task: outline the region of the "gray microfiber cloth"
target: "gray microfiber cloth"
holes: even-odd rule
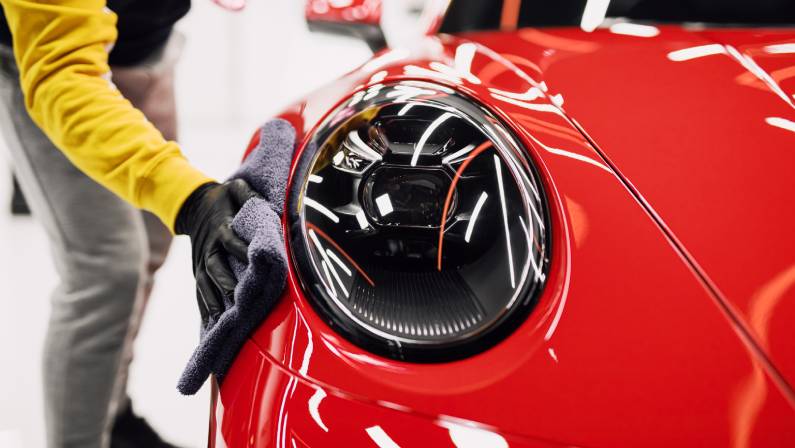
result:
[[[240,237],[249,243],[247,264],[230,257],[230,265],[238,280],[234,295],[234,302],[225,299],[224,311],[210,317],[207,324],[202,328],[200,341],[183,372],[177,387],[180,393],[187,395],[195,394],[212,372],[220,381],[250,334],[255,330],[268,314],[282,293],[287,278],[287,260],[283,238],[281,217],[283,213],[286,186],[295,143],[295,130],[286,120],[274,119],[261,127],[259,145],[252,151],[240,167],[230,178],[243,178],[263,198],[252,198],[244,204],[232,222],[232,228]]]

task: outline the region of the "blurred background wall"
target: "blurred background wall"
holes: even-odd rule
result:
[[[180,138],[184,151],[193,163],[211,175],[223,180],[238,163],[250,136],[257,126],[301,95],[354,68],[368,58],[370,53],[364,44],[353,39],[309,34],[303,19],[303,1],[250,0],[247,8],[238,14],[224,11],[207,0],[195,0],[193,9],[177,28],[188,37],[177,73],[177,95],[180,119]],[[11,192],[7,150],[0,141],[0,255],[0,432],[0,448],[44,447],[40,356],[49,310],[49,295],[57,281],[43,231],[31,218],[12,218],[7,210]],[[195,397],[180,397],[175,388],[177,379],[197,340],[199,318],[196,306],[187,239],[177,238],[165,265],[160,271],[136,347],[136,360],[132,366],[130,389],[136,411],[146,417],[164,436],[182,445],[198,447],[205,445],[209,406],[207,386]]]

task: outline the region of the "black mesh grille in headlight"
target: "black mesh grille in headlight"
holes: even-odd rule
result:
[[[449,89],[432,84],[408,81],[395,84],[374,86],[355,95],[332,112],[319,127],[299,159],[289,202],[291,248],[299,276],[311,302],[335,329],[354,342],[380,354],[406,360],[431,361],[449,360],[485,349],[509,333],[530,310],[546,276],[549,230],[543,190],[523,147],[495,117],[469,99]]]

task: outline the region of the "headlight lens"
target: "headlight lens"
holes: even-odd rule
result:
[[[291,248],[299,276],[312,303],[332,326],[350,340],[379,354],[404,360],[441,361],[466,356],[496,343],[518,325],[530,310],[544,282],[548,261],[548,223],[543,189],[523,147],[494,116],[469,99],[449,89],[433,84],[408,81],[390,85],[378,85],[360,92],[334,110],[319,127],[300,156],[289,201]]]

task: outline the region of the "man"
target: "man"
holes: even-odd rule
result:
[[[51,298],[52,310],[45,347],[43,372],[47,437],[49,447],[166,446],[144,422],[132,414],[125,390],[127,369],[131,358],[130,349],[155,271],[162,264],[171,240],[170,229],[190,236],[201,318],[220,311],[223,296],[232,294],[236,282],[226,262],[228,252],[244,261],[248,245],[233,233],[228,224],[241,205],[254,194],[244,181],[217,184],[189,164],[177,146],[172,67],[179,50],[179,39],[172,34],[172,25],[190,9],[189,0],[74,0],[0,0],[6,18],[0,22],[0,55],[0,122],[22,187],[34,213],[46,229],[61,282]]]

